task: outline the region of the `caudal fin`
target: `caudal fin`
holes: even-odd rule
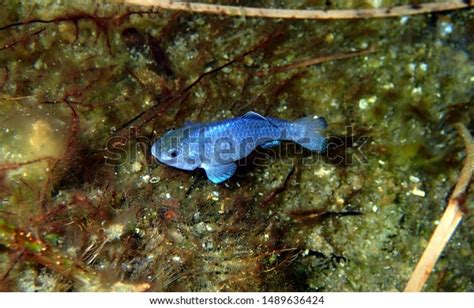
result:
[[[327,128],[327,122],[323,117],[309,116],[296,121],[295,123],[298,127],[297,131],[299,132],[298,136],[294,141],[301,145],[309,150],[314,151],[321,152],[326,149],[326,138],[320,134]]]

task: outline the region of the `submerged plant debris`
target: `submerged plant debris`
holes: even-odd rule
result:
[[[59,1],[8,1],[0,13],[0,290],[6,291],[402,291],[438,220],[462,166],[463,146],[452,124],[462,122],[472,131],[474,82],[474,15],[472,10],[384,19],[329,21],[247,18],[147,9],[108,2],[70,1],[66,7]],[[238,116],[249,111],[291,120],[317,114],[328,119],[329,149],[322,155],[296,151],[286,145],[251,156],[232,179],[221,185],[211,184],[201,171],[186,172],[158,164],[150,155],[151,142],[169,129],[182,126],[185,120],[204,122]],[[467,214],[437,264],[424,289],[428,291],[474,291],[472,196],[466,195]],[[409,1],[314,1],[252,1],[251,6],[264,7],[350,9],[405,4]],[[300,65],[314,59],[336,55],[334,60],[312,65]]]

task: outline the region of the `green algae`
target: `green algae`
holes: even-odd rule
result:
[[[474,22],[471,11],[376,20],[340,21],[276,20],[165,12],[133,13],[133,9],[111,4],[40,5],[33,2],[11,2],[2,13],[0,63],[1,163],[10,168],[0,168],[0,253],[3,290],[63,291],[68,290],[247,291],[402,291],[438,220],[461,167],[464,149],[451,124],[459,121],[472,126],[474,75],[472,30]],[[248,165],[240,167],[235,177],[223,185],[212,185],[200,171],[184,172],[155,163],[148,148],[154,137],[188,120],[205,122],[239,115],[251,110],[290,120],[315,113],[328,119],[331,145],[327,154],[317,157],[284,148],[250,156]],[[474,291],[472,216],[467,214],[429,279],[425,291]],[[374,54],[271,74],[270,68],[316,57],[370,48],[375,47]],[[370,7],[370,1],[334,2],[334,8]],[[202,74],[232,61],[236,62],[202,78],[188,91],[182,91]],[[291,7],[320,7],[325,3],[300,1]],[[18,166],[14,164],[45,157],[44,161]],[[30,234],[31,240],[18,240],[15,234]],[[468,196],[466,203],[472,210],[472,199]],[[24,248],[29,253],[17,257]],[[265,0],[260,6],[273,6]]]

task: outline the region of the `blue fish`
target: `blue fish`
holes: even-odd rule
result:
[[[324,151],[326,144],[326,139],[320,134],[328,125],[323,117],[307,117],[294,121],[290,121],[264,116],[252,111],[242,116],[210,123],[198,123],[186,122],[184,127],[169,131],[154,143],[151,150],[152,155],[159,161],[167,165],[184,170],[193,170],[203,167],[209,180],[215,183],[220,183],[228,179],[235,173],[237,166],[235,162],[247,156],[258,146],[266,148],[278,145],[281,140],[296,142],[308,150],[319,152]]]

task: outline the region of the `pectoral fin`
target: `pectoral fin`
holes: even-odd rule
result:
[[[205,166],[203,167],[209,180],[216,184],[223,182],[228,179],[235,173],[237,166],[234,162],[229,164],[221,165],[215,165]]]

